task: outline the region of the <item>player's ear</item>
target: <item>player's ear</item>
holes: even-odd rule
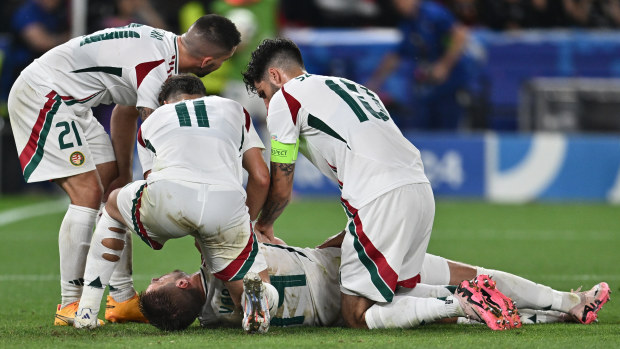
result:
[[[279,87],[283,86],[283,78],[282,73],[279,69],[273,68],[268,68],[268,73],[269,81],[273,84]]]
[[[188,287],[190,284],[186,277],[181,279],[177,280],[175,284],[178,288],[184,289]]]
[[[214,58],[210,56],[208,56],[204,58],[203,59],[201,63],[201,68],[204,68],[207,64],[213,60],[214,60]]]

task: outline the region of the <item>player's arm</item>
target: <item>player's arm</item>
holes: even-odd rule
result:
[[[243,153],[242,166],[248,173],[248,180],[246,188],[247,195],[246,204],[249,210],[250,217],[252,221],[256,220],[267,198],[270,184],[270,174],[262,155],[262,149],[258,148],[252,148]]]
[[[455,65],[458,61],[463,53],[468,39],[468,30],[464,25],[458,24],[454,24],[449,35],[449,45],[444,55],[435,62],[431,68],[430,75],[438,83],[445,81]]]
[[[273,243],[277,243],[274,236],[273,227],[274,222],[280,215],[289,202],[292,192],[294,172],[298,149],[298,142],[294,144],[287,144],[272,140],[271,145],[271,181],[267,198],[255,227],[263,236],[259,235],[259,241]],[[265,240],[261,241],[262,237]]]
[[[376,91],[380,91],[382,86],[384,82],[391,73],[397,68],[400,63],[400,56],[396,53],[390,52],[385,55],[379,64],[378,68],[374,72],[369,80],[364,84],[371,90]]]
[[[330,237],[317,247],[319,249],[331,247],[335,247],[340,248],[346,233],[346,231],[344,230],[335,235]]]
[[[116,105],[111,114],[110,127],[110,134],[116,158],[119,174],[117,178],[112,181],[106,192],[104,199],[107,199],[108,194],[114,189],[122,187],[132,180],[132,173],[133,153],[134,145],[136,141],[137,123],[138,117],[147,113],[151,109],[145,108],[139,112],[134,106],[128,106]]]

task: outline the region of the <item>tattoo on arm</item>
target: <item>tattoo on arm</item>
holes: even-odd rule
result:
[[[279,170],[283,172],[285,176],[290,177],[294,172],[294,170],[295,164],[290,164],[278,163],[277,165],[279,169]]]
[[[258,221],[262,224],[272,224],[281,214],[289,202],[290,195],[292,188],[293,177],[295,166],[295,164],[288,164],[271,162],[271,184],[266,201],[262,208]]]
[[[288,199],[283,202],[274,202],[268,198],[267,201],[263,207],[260,216],[259,223],[264,224],[273,223],[277,217],[281,214],[288,203]]]
[[[138,107],[137,110],[138,108],[139,115],[142,121],[143,121],[150,116],[151,112],[152,114],[154,110],[149,108],[143,107]]]

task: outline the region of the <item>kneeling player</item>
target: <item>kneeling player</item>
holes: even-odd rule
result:
[[[458,285],[462,280],[479,277],[484,274],[490,274],[501,291],[518,302],[523,323],[575,322],[590,323],[596,319],[598,312],[609,298],[609,287],[604,281],[585,292],[561,292],[505,272],[466,265],[427,253],[421,272],[421,282],[414,289],[398,288],[397,295],[424,298],[450,297],[455,292],[456,286],[443,286],[449,283]],[[271,320],[271,325],[282,326],[298,325],[315,326],[332,326],[343,325],[340,309],[338,281],[338,271],[340,263],[340,249],[333,247],[316,249],[264,244],[259,244],[268,264],[271,283],[279,292],[277,309]],[[194,302],[174,309],[172,313],[159,315],[155,321],[165,321],[180,316],[195,316],[196,309],[202,308],[199,318],[202,326],[235,326],[243,315],[234,311],[230,293],[221,281],[208,272],[203,264],[200,272],[190,275],[178,270],[155,279],[140,297],[141,308],[149,308],[151,303],[159,303],[164,294],[153,292],[167,284],[175,285],[177,293],[192,292],[202,295]],[[451,314],[420,311],[415,313],[403,312],[402,318],[374,319],[368,323],[370,328],[407,328],[437,320]],[[170,299],[176,299],[178,295],[170,293]],[[464,318],[462,322],[470,322]]]
[[[160,98],[166,105],[159,108],[144,121],[138,133],[139,153],[146,180],[137,181],[111,193],[100,221],[96,228],[88,256],[85,274],[85,287],[75,319],[74,327],[96,327],[100,301],[105,287],[124,247],[125,226],[129,228],[153,249],[161,249],[167,240],[191,235],[196,239],[205,258],[207,270],[226,285],[235,307],[244,306],[245,315],[242,324],[247,332],[267,332],[270,316],[267,306],[277,299],[277,290],[268,283],[267,267],[251,226],[246,201],[246,193],[242,186],[242,161],[246,164],[246,149],[263,146],[252,127],[250,117],[237,102],[214,96],[205,97],[204,87],[198,78],[188,75],[180,75],[167,80],[162,87]],[[201,295],[185,292],[177,301],[183,303]],[[156,307],[174,307],[177,303],[163,302]]]

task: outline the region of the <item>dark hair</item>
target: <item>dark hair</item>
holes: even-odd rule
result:
[[[144,316],[148,319],[150,324],[164,331],[175,331],[185,329],[192,324],[199,314],[203,304],[201,296],[199,291],[195,289],[180,289],[173,283],[163,286],[157,290],[149,292],[142,292],[139,296],[139,307]]]
[[[256,93],[256,89],[254,83],[262,80],[265,73],[269,66],[276,66],[286,68],[292,63],[304,68],[303,58],[299,49],[293,41],[285,38],[278,38],[274,39],[264,39],[261,43],[252,53],[246,71],[242,73],[244,82],[248,91]]]
[[[180,75],[173,76],[169,78],[163,83],[158,98],[159,105],[163,105],[164,101],[168,100],[172,97],[182,94],[187,94],[205,96],[206,94],[206,90],[202,81],[196,76],[189,74],[178,74]]]
[[[193,25],[193,30],[196,30],[204,39],[229,52],[236,46],[238,46],[241,40],[241,36],[234,23],[227,18],[219,15],[210,14],[201,16]]]

